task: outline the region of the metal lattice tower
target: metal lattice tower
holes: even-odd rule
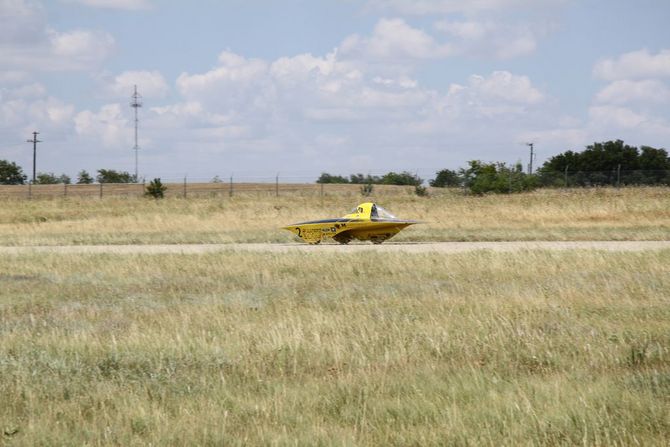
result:
[[[134,110],[134,120],[135,124],[134,133],[134,141],[135,161],[135,182],[139,182],[138,171],[138,154],[139,150],[138,139],[138,127],[139,123],[138,114],[138,108],[142,107],[141,97],[138,93],[137,88],[137,84],[134,87],[134,92],[131,97],[132,101],[130,105]]]

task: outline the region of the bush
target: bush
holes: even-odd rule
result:
[[[160,178],[156,178],[150,182],[146,187],[145,196],[149,196],[155,199],[159,199],[164,197],[164,193],[168,188],[162,184]]]
[[[421,185],[416,185],[415,188],[415,194],[420,197],[426,197],[429,195],[428,192],[427,188]]]
[[[372,183],[365,183],[361,188],[361,194],[364,196],[369,196],[372,194],[374,187]]]

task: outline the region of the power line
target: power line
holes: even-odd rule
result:
[[[135,123],[134,134],[134,141],[135,161],[135,182],[139,182],[138,171],[138,154],[139,150],[138,141],[138,127],[139,123],[138,114],[138,108],[142,107],[141,97],[138,93],[137,88],[137,84],[134,87],[134,92],[131,97],[132,101],[130,105],[134,110],[134,119]]]
[[[27,142],[32,143],[33,143],[33,170],[32,183],[34,184],[36,181],[36,151],[37,143],[42,142],[42,141],[37,139],[37,134],[38,136],[39,132],[35,131],[33,133],[33,139],[26,140]]]

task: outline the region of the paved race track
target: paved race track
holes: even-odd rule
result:
[[[147,245],[103,245],[49,246],[22,246],[18,247],[4,246],[0,247],[0,254],[59,253],[63,254],[74,253],[147,254],[162,254],[166,253],[187,254],[207,253],[225,251],[282,252],[329,253],[357,253],[363,251],[373,252],[436,253],[457,253],[478,250],[489,250],[499,252],[526,250],[573,250],[578,249],[616,251],[637,251],[670,249],[670,241],[508,241],[504,242],[438,242],[416,243],[398,243],[388,242],[381,245],[364,244],[338,245],[340,244],[310,245],[297,242],[287,244],[263,243],[209,244]]]

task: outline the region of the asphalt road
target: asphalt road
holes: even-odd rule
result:
[[[132,245],[84,245],[62,246],[0,246],[0,255],[40,253],[59,253],[63,254],[76,253],[141,254],[196,254],[226,251],[249,252],[274,252],[340,253],[378,252],[428,253],[432,252],[449,254],[481,250],[488,250],[498,252],[508,252],[524,250],[571,250],[640,251],[670,249],[670,241],[508,241],[504,242],[447,242],[401,243],[388,242],[380,245],[364,244],[338,245],[340,244],[310,245],[299,243],[278,244],[266,243],[219,244]]]

